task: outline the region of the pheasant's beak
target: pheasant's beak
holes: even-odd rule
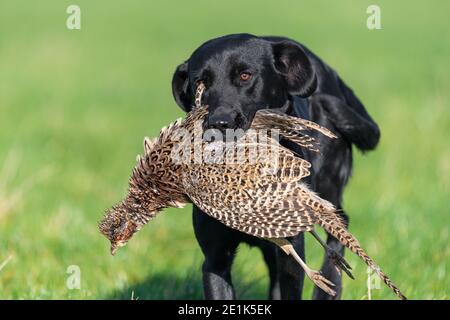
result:
[[[111,255],[113,255],[114,256],[119,248],[125,246],[126,244],[126,242],[120,241],[116,242],[112,242],[111,245],[110,252],[111,250]]]
[[[111,244],[111,250],[110,248],[111,254],[112,255],[114,256],[116,253],[118,249],[117,245],[114,243]]]

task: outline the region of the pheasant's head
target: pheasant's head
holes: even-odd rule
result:
[[[153,218],[163,209],[170,206],[174,206],[174,204],[168,201],[168,197],[162,195],[166,194],[157,189],[145,187],[135,184],[131,182],[128,195],[124,200],[107,211],[104,217],[99,223],[99,229],[102,234],[106,236],[111,243],[111,254],[114,255],[119,248],[125,246],[135,233],[141,229],[145,224]]]
[[[144,142],[145,152],[144,156],[138,156],[137,164],[133,170],[129,183],[128,194],[124,200],[107,211],[103,219],[99,224],[100,232],[108,238],[111,243],[111,253],[114,255],[117,250],[128,242],[131,237],[159,212],[165,208],[170,207],[180,207],[189,201],[184,194],[174,170],[169,165],[171,162],[167,160],[170,155],[165,152],[171,148],[164,148],[158,144],[158,149],[154,149],[155,143],[146,138]]]
[[[99,224],[99,229],[101,233],[107,237],[111,244],[111,254],[114,255],[120,247],[125,246],[129,240],[145,223],[146,218],[138,219],[142,216],[136,212],[135,208],[129,206],[126,202],[122,202],[107,211],[104,217]]]

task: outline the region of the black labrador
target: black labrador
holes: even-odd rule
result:
[[[352,171],[352,144],[362,151],[374,149],[379,141],[380,133],[377,125],[368,114],[363,105],[337,73],[304,46],[292,40],[281,37],[259,37],[248,34],[233,34],[210,40],[196,49],[189,59],[177,67],[172,80],[173,94],[178,105],[185,111],[189,111],[193,104],[197,84],[201,81],[207,86],[203,96],[203,103],[209,105],[209,115],[205,123],[207,127],[221,130],[241,128],[248,129],[256,111],[265,108],[278,108],[289,114],[309,119],[329,128],[340,137],[336,140],[320,137],[320,153],[315,154],[307,152],[303,154],[312,164],[314,171],[309,182],[316,192],[342,210],[342,195]],[[228,228],[194,206],[193,219],[195,234],[204,254],[203,272],[204,294],[206,299],[236,299],[231,277],[231,268],[238,245],[243,242],[261,249],[269,270],[270,280],[269,299],[301,299],[304,273],[293,258],[282,253],[272,244]],[[342,293],[341,276],[336,270],[330,256],[326,254],[321,270],[325,277],[336,284],[337,298]],[[304,260],[304,235],[300,234],[290,241]],[[336,239],[328,235],[327,244],[343,256],[344,249]],[[331,299],[332,297],[316,287],[313,295],[315,299]],[[346,223],[349,217],[341,211]]]

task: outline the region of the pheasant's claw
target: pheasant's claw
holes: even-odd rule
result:
[[[340,269],[341,270],[345,272],[350,278],[354,280],[355,279],[351,272],[349,271],[352,269],[348,262],[340,255],[335,251],[331,249],[327,250],[327,254],[338,270],[338,273]]]
[[[317,286],[329,295],[334,296],[336,295],[336,292],[328,286],[335,286],[334,284],[323,276],[322,276],[320,272],[316,271],[310,271],[310,273],[308,273],[308,276],[315,284]]]

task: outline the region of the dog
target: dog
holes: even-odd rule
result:
[[[172,80],[172,91],[176,102],[187,113],[194,104],[196,86],[202,81],[206,88],[201,101],[209,107],[209,114],[205,122],[206,127],[223,131],[230,129],[248,129],[256,111],[265,108],[276,108],[288,114],[308,119],[330,129],[340,137],[336,141],[316,136],[320,143],[320,153],[304,152],[285,142],[286,146],[303,155],[312,163],[313,172],[309,182],[315,192],[335,205],[348,225],[348,217],[342,207],[343,191],[352,173],[352,144],[363,152],[375,149],[381,136],[378,126],[370,116],[361,102],[335,71],[302,44],[288,38],[271,36],[256,36],[249,34],[232,34],[210,40],[198,47],[186,61],[177,67]],[[301,299],[304,277],[304,272],[296,263],[293,258],[282,253],[273,245],[264,240],[252,237],[231,229],[212,218],[194,206],[193,211],[193,223],[196,237],[204,255],[204,261],[202,266],[204,295],[205,299],[235,299],[236,295],[231,278],[231,269],[237,248],[241,242],[261,248],[270,278],[269,299]],[[336,298],[340,298],[342,291],[341,275],[336,270],[329,255],[325,254],[321,272],[336,285]],[[290,240],[304,260],[304,235],[300,234]],[[343,255],[345,250],[336,239],[328,235],[326,244]],[[316,286],[313,293],[313,299],[334,299]]]

